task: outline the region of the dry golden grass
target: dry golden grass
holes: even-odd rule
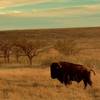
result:
[[[92,74],[93,81],[94,83],[92,88],[88,86],[87,90],[83,89],[83,82],[82,82],[79,84],[78,84],[74,82],[73,83],[72,85],[68,86],[67,87],[61,84],[56,80],[52,80],[50,77],[50,75],[49,68],[43,68],[45,69],[37,68],[18,68],[16,69],[0,69],[0,100],[100,100],[100,75],[99,73],[100,71],[97,72],[96,76],[93,76]]]
[[[77,54],[77,55],[66,56],[62,54],[58,51],[53,48],[50,49],[41,53],[34,57],[33,62],[33,66],[36,68],[30,68],[30,66],[27,66],[27,58],[23,58],[23,57],[20,58],[20,62],[22,66],[16,64],[15,58],[11,58],[11,60],[10,64],[4,64],[4,62],[3,58],[0,58],[0,100],[100,100],[100,66],[100,27],[96,27],[98,28],[88,28],[68,29],[56,29],[50,30],[52,29],[42,30],[33,30],[5,31],[1,31],[0,34],[0,39],[4,41],[9,40],[10,42],[14,42],[17,40],[23,40],[25,39],[30,41],[30,40],[34,41],[35,40],[44,41],[44,40],[51,45],[55,45],[53,44],[58,40],[65,40],[74,39],[77,44],[77,48],[78,48],[82,49]],[[89,87],[85,90],[82,82],[79,84],[73,82],[73,84],[69,86],[65,86],[61,84],[58,80],[52,80],[50,77],[49,67],[44,68],[44,66],[48,66],[51,62],[56,60],[58,61],[61,60],[65,60],[71,62],[90,65],[95,64],[98,69],[96,72],[96,76],[92,76],[93,83],[94,83],[92,88],[88,86]]]

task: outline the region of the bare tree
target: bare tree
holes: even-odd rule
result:
[[[73,39],[69,40],[59,40],[56,42],[54,48],[55,46],[55,50],[56,49],[62,53],[66,55],[72,55],[77,53],[78,52],[76,47],[76,43],[75,40],[71,40]]]
[[[27,56],[27,57],[29,60],[30,65],[32,65],[32,61],[34,56],[35,56],[40,52],[38,50],[39,48],[44,46],[44,43],[43,43],[39,41],[31,41],[23,40],[25,41],[21,41],[15,45],[18,47],[24,52],[25,56]],[[17,53],[18,53],[18,52],[17,51]]]
[[[8,42],[10,41],[2,41],[1,48],[0,49],[3,55],[5,63],[9,63],[10,61],[10,57],[12,50],[11,52],[12,44]]]
[[[18,63],[20,63],[19,58],[24,55],[23,52],[20,47],[19,47],[14,44],[13,43],[12,51],[14,56],[15,56],[17,64]]]

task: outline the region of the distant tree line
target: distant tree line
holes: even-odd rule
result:
[[[48,45],[47,44],[45,41],[35,41],[37,40],[33,41],[22,40],[20,41],[15,41],[11,42],[13,41],[9,41],[5,40],[7,41],[0,41],[0,58],[3,58],[4,59],[4,63],[10,63],[12,55],[14,58],[15,58],[17,63],[19,63],[19,58],[22,57],[27,57],[29,61],[29,64],[32,65],[32,63],[33,57],[37,56],[39,52],[43,51],[43,49],[47,49],[44,47]]]
[[[36,56],[41,52],[48,49],[49,48],[53,47],[54,48],[58,50],[59,52],[64,54],[65,55],[73,55],[77,53],[78,52],[80,51],[76,49],[76,44],[75,40],[69,39],[71,40],[57,40],[54,42],[52,42],[52,45],[47,43],[47,41],[43,40],[18,40],[11,41],[5,40],[7,41],[1,40],[0,43],[0,58],[3,58],[3,62],[6,63],[10,63],[13,57],[16,61],[16,63],[20,63],[20,61],[21,59],[26,57],[28,59],[28,63],[31,65],[32,65],[33,59]]]

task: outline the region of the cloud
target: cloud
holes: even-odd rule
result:
[[[9,15],[14,16],[19,16],[26,17],[24,16],[29,17],[61,17],[68,16],[83,15],[87,15],[91,14],[100,13],[99,10],[100,12],[100,5],[86,5],[84,6],[75,7],[69,8],[55,8],[43,10],[39,9],[32,9],[32,11],[30,12],[25,12],[17,11],[15,12],[21,12],[19,13],[14,13],[15,11],[13,11],[9,13]]]
[[[0,15],[11,15],[14,16],[12,15],[17,14],[24,13],[18,10],[6,10],[4,11],[0,11]],[[19,16],[19,15],[18,14],[18,16]]]
[[[54,9],[46,11],[48,13],[54,15],[56,15],[59,16],[57,15],[62,16],[68,16],[81,15],[86,15],[87,13],[87,15],[91,14],[100,13],[100,5],[86,5],[88,6],[83,6],[68,8],[64,8]]]
[[[23,12],[15,10],[11,13],[14,14],[21,14]]]
[[[0,15],[6,15],[6,13],[4,12],[0,12]]]
[[[32,3],[36,4],[37,3],[41,3],[51,1],[49,0],[0,0],[0,8],[5,8],[10,6],[14,6],[22,4],[23,6],[23,4]]]
[[[97,5],[86,5],[83,7],[90,11],[100,11],[100,4],[95,4]]]
[[[0,3],[0,8],[3,8],[9,6],[13,4],[13,2],[4,0],[1,0]]]
[[[54,5],[54,3],[52,7],[52,3],[51,4],[47,6],[46,4],[50,4],[45,2],[49,2],[66,2],[64,1],[69,2],[73,0],[54,0],[56,1],[52,0],[7,0],[10,2],[8,3],[4,1],[6,0],[1,0],[3,5],[10,5],[12,7],[8,7],[3,9],[3,6],[1,8],[0,13],[1,15],[4,14],[11,16],[26,17],[57,17],[72,16],[87,15],[92,14],[92,15],[96,13],[100,13],[100,4],[96,4],[86,5],[88,4],[80,5],[76,5],[68,6],[68,8],[65,4],[63,7],[62,3],[60,6],[60,3],[59,3],[59,7],[56,3],[57,6]],[[28,2],[32,2],[32,6],[31,4],[30,6],[31,3]],[[41,10],[41,7],[45,7],[43,8]],[[38,5],[39,3],[39,7]],[[26,6],[23,6],[24,5]]]

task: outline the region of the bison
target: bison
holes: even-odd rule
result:
[[[88,69],[82,65],[78,64],[70,63],[71,62],[66,62],[60,61],[62,62],[53,62],[50,67],[51,73],[51,78],[56,79],[58,79],[61,83],[66,84],[64,85],[70,84],[73,82],[71,81],[76,81],[78,83],[81,81],[85,82],[84,83],[84,88],[88,87],[86,86],[88,85],[92,86],[91,73],[92,72],[93,72],[95,76],[95,73],[93,69]]]

